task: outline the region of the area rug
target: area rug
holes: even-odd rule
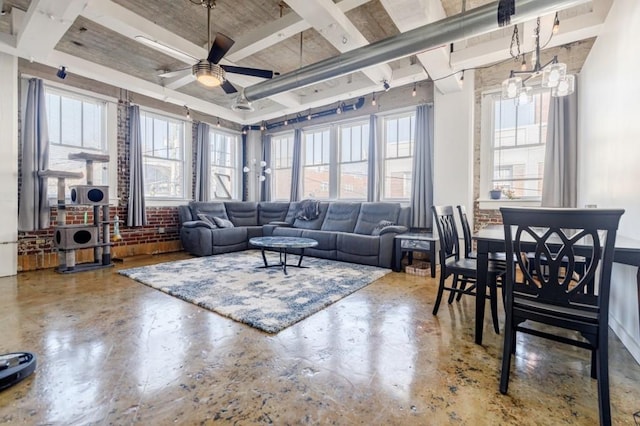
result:
[[[308,257],[304,258],[302,264],[305,268],[287,267],[288,276],[284,274],[281,268],[258,268],[264,264],[259,250],[246,251],[164,263],[121,270],[119,273],[166,293],[269,333],[276,333],[375,281],[391,271],[382,268]],[[279,254],[266,252],[269,262],[276,262]],[[289,263],[297,262],[298,256],[289,256]]]

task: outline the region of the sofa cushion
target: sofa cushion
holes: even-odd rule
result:
[[[260,202],[258,210],[258,225],[263,225],[268,224],[274,222],[284,222],[286,218],[290,203],[286,202]]]
[[[360,212],[353,232],[357,234],[370,235],[372,234],[374,228],[383,220],[387,220],[394,223],[398,223],[397,220],[401,207],[399,203],[373,202],[361,202]]]
[[[228,220],[224,202],[203,202],[193,201],[189,204],[195,218],[199,214],[205,214],[209,216],[216,217],[220,217]]]
[[[293,224],[296,218],[299,202],[291,202],[285,218],[284,221],[290,224]]]
[[[320,211],[319,215],[316,219],[310,220],[295,219],[293,225],[295,228],[308,229],[313,229],[317,230],[321,229],[325,217],[328,209],[329,203],[325,202],[321,202],[319,207]]]
[[[258,225],[258,207],[257,203],[251,202],[225,202],[224,204],[226,209],[227,217],[235,226],[254,226]]]
[[[222,228],[211,230],[212,238],[212,242],[214,246],[228,246],[242,244],[246,246],[247,238],[247,228],[243,227],[236,227],[232,228]]]
[[[331,202],[329,206],[321,230],[325,231],[344,232],[353,232],[360,210],[360,203]]]
[[[218,228],[232,228],[235,226],[234,225],[230,220],[216,217],[211,218],[213,219],[215,223]]]
[[[211,216],[204,213],[198,213],[197,216],[198,220],[202,221],[210,225],[211,225],[212,228],[216,228],[217,226],[214,219],[214,216]]]
[[[339,233],[337,236],[337,243],[338,251],[355,255],[364,256],[378,256],[380,239],[379,237],[373,236],[361,235],[349,233]]]

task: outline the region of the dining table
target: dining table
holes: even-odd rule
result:
[[[484,313],[485,309],[489,254],[499,252],[506,252],[504,226],[500,225],[490,225],[476,232],[472,238],[477,242],[477,262],[476,298],[475,315],[476,319],[475,326],[475,343],[481,345],[483,337]],[[627,265],[638,267],[637,278],[639,312],[640,310],[640,240],[634,239],[617,234],[614,251],[614,262]],[[576,245],[576,249],[577,255],[580,248]],[[585,245],[585,250],[589,249]]]

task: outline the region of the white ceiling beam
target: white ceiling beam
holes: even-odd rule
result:
[[[329,0],[287,0],[287,4],[292,8],[295,13],[308,22],[328,41],[339,51],[343,53],[368,45],[369,43],[366,39],[333,1]],[[385,64],[367,68],[361,71],[372,81],[379,84],[386,80],[390,80],[392,73],[391,68]]]
[[[611,7],[610,0],[598,1],[598,8],[595,1],[593,11],[563,20],[560,25],[559,32],[553,36],[545,48],[557,47],[569,43],[597,36],[600,32],[608,11],[605,6]],[[451,55],[451,65],[457,69],[468,69],[482,66],[510,58],[511,31],[506,31],[502,37],[456,50]],[[543,26],[544,30],[541,36],[541,46],[545,44],[552,26],[553,14],[545,17],[547,23]],[[527,40],[531,48],[521,51],[530,51],[533,45],[531,40]],[[532,28],[529,22],[526,28]],[[535,26],[535,20],[532,25]],[[521,42],[523,41],[521,34]],[[525,38],[532,39],[532,37]]]
[[[26,56],[38,61],[45,59],[53,50],[57,44],[86,6],[88,0],[32,0],[24,17],[17,35],[17,48]]]
[[[238,38],[226,56],[231,61],[237,62],[245,58],[274,45],[305,30],[312,28],[310,24],[295,13],[289,13],[280,18],[248,32]],[[335,4],[343,12],[347,12],[370,1],[371,0],[343,0]]]
[[[440,0],[380,0],[383,6],[400,31],[405,32],[445,18],[446,14]],[[432,79],[436,88],[443,93],[455,92],[461,90],[462,85],[460,80],[461,74],[455,74],[455,69],[450,66],[450,50],[448,46],[443,46],[420,53],[416,57],[425,68]]]

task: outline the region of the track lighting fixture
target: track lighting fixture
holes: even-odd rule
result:
[[[413,89],[412,92],[412,97],[416,97],[417,95],[417,83],[414,83]]]
[[[557,34],[559,30],[560,23],[558,15],[558,13],[556,12],[554,20],[552,32],[553,34]]]
[[[67,76],[66,68],[65,66],[61,66],[58,70],[56,74],[57,77],[61,79],[65,79]]]
[[[260,130],[263,131],[266,129],[266,126],[264,122],[262,122],[260,126]]]
[[[189,121],[191,118],[190,111],[187,105],[184,106],[186,113],[186,117]]]
[[[288,120],[286,116],[285,115],[284,124],[285,126],[288,125]]]
[[[242,129],[242,134],[245,135],[247,135],[247,129],[245,128]]]
[[[390,86],[388,82],[388,81],[385,80],[383,83],[383,87],[385,92],[389,91],[391,87]]]
[[[221,126],[220,120],[218,117],[217,120],[216,127],[220,128]]]
[[[336,109],[336,114],[341,114],[342,112],[342,105],[339,101],[337,108]]]
[[[372,98],[371,105],[374,106],[376,105],[376,101],[375,92],[372,93]]]
[[[307,116],[307,120],[311,120],[312,118],[311,111],[310,108]]]

